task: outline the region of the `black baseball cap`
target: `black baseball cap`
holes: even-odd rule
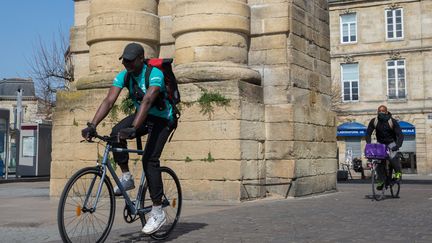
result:
[[[143,46],[137,43],[129,43],[124,49],[123,53],[119,58],[120,61],[122,58],[128,60],[133,60],[136,58],[141,55],[144,55],[144,51]]]

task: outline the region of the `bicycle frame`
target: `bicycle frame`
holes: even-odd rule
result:
[[[96,212],[97,205],[101,192],[104,181],[107,175],[107,168],[110,173],[112,177],[122,193],[126,204],[132,215],[136,215],[138,214],[143,215],[151,211],[151,206],[146,207],[141,209],[138,203],[141,201],[142,193],[144,185],[145,177],[145,173],[143,169],[142,173],[140,183],[137,196],[134,204],[133,202],[122,186],[118,177],[111,165],[108,161],[109,151],[117,152],[140,153],[144,150],[138,150],[119,148],[113,148],[108,142],[103,155],[103,158],[101,162],[102,174],[100,183],[99,183],[95,201],[92,209]],[[96,179],[96,176],[91,183],[90,187],[83,205],[87,205],[89,194],[92,190]]]
[[[393,170],[388,159],[386,159],[383,161],[377,160],[379,159],[375,159],[373,160],[372,161],[373,166],[372,169],[378,173],[377,168],[379,164],[384,162],[384,175],[382,175],[384,178],[384,182],[386,187],[390,185],[391,183],[391,179],[393,172]]]

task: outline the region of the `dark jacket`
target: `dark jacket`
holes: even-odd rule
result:
[[[391,113],[389,111],[390,118],[388,119],[392,119],[393,125],[393,130],[390,126],[388,120],[378,120],[377,126],[374,125],[375,119],[379,119],[377,117],[370,120],[367,130],[366,139],[366,143],[371,143],[371,136],[374,130],[376,129],[376,137],[378,142],[382,144],[386,144],[387,145],[393,142],[395,142],[399,149],[402,145],[403,141],[404,138],[400,127],[399,124],[395,119],[391,117]]]

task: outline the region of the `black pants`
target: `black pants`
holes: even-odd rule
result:
[[[163,187],[160,169],[160,157],[165,144],[171,132],[171,131],[168,125],[168,120],[149,115],[146,120],[137,130],[137,136],[142,136],[148,134],[147,141],[145,147],[145,151],[142,157],[143,168],[146,174],[147,182],[149,186],[150,195],[153,202],[160,202],[163,194]],[[122,120],[112,128],[111,136],[117,135],[121,128],[131,127],[136,114],[127,117]],[[120,164],[127,164],[129,159],[129,154],[126,152],[113,152],[113,156],[116,163]],[[113,144],[113,147],[127,148],[127,140],[120,140],[118,144]]]
[[[394,156],[389,156],[391,157],[387,159],[390,163],[389,168],[395,170],[393,171],[398,172],[400,173],[402,171],[400,162],[399,157],[396,152],[395,154],[394,152]],[[385,169],[386,169],[385,164],[386,161],[384,160],[380,162],[377,167],[378,178],[382,181],[384,181]],[[386,173],[389,175],[391,175],[391,170],[390,170]]]

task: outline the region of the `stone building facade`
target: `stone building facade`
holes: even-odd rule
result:
[[[430,25],[432,21],[432,1],[412,0],[386,1],[334,0],[329,2],[330,16],[332,80],[340,87],[343,102],[338,115],[338,126],[345,125],[355,122],[367,127],[370,121],[376,114],[378,106],[382,104],[388,106],[390,112],[399,120],[405,136],[404,146],[402,146],[404,171],[409,173],[428,174],[432,173],[432,95],[430,91],[432,87],[432,29]],[[354,157],[363,156],[361,151],[365,143],[361,136],[340,135],[338,139],[339,155],[340,161],[344,161],[348,146],[353,146]]]
[[[75,0],[75,25],[71,30],[71,55],[78,81],[73,85],[75,90],[59,94],[54,118],[53,157],[51,176],[51,195],[55,196],[60,193],[71,174],[81,167],[94,165],[97,153],[95,144],[80,143],[80,131],[91,118],[102,100],[116,73],[122,69],[121,63],[118,59],[125,45],[132,41],[141,43],[145,49],[147,57],[172,57],[175,61],[175,73],[179,81],[183,104],[179,126],[171,142],[167,144],[161,158],[162,164],[173,168],[180,177],[185,199],[206,200],[238,200],[260,198],[270,195],[299,196],[336,190],[336,158],[335,114],[329,111],[331,87],[329,50],[330,46],[329,18],[327,1],[319,0],[288,1],[258,0],[131,0],[126,4],[120,0]],[[197,101],[204,92],[216,92],[230,100],[229,106],[214,106],[210,115],[202,113]],[[98,128],[98,132],[108,134],[114,120],[107,119],[106,123]],[[142,164],[133,162],[133,174],[138,175]]]

